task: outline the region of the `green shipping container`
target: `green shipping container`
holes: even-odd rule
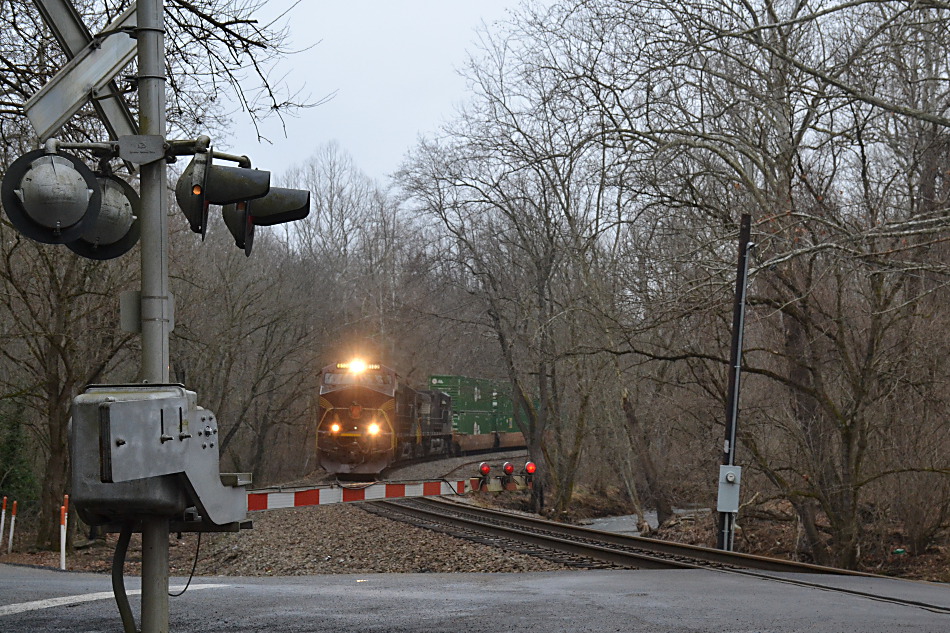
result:
[[[478,435],[496,432],[504,433],[518,431],[514,421],[513,409],[509,386],[505,383],[484,379],[471,378],[460,376],[434,375],[429,377],[429,389],[443,391],[452,397],[453,423],[453,431],[465,434]]]

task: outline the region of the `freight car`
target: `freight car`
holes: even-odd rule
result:
[[[316,432],[317,452],[320,465],[330,473],[345,475],[375,475],[396,462],[420,457],[443,456],[471,451],[524,446],[523,434],[516,431],[510,399],[498,385],[490,381],[453,376],[430,376],[429,381],[430,390],[415,390],[390,368],[377,364],[353,361],[326,366],[321,372],[320,389],[320,409]]]
[[[525,447],[525,439],[516,422],[514,409],[508,387],[498,382],[485,379],[446,375],[434,375],[429,377],[428,384],[432,389],[446,393],[451,397],[453,454],[488,450]]]

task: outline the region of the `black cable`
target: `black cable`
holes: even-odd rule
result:
[[[132,523],[124,523],[115,550],[112,567],[112,580],[113,590],[122,621],[125,633],[137,633],[134,617],[129,602],[125,589],[123,574],[125,559],[132,533]]]
[[[195,556],[190,574],[185,586],[179,593],[167,593],[171,597],[179,597],[185,593],[190,585],[196,569],[199,558],[199,555],[202,533],[198,532]]]

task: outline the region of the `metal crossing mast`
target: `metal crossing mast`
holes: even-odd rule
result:
[[[168,270],[168,232],[166,203],[167,165],[163,159],[141,166],[141,323],[142,343],[141,380],[146,383],[165,384],[169,379],[169,339],[171,323]],[[157,135],[164,141],[166,133],[165,85],[164,0],[137,0],[137,42],[139,65],[138,85],[140,97],[139,129],[141,135]],[[167,633],[169,629],[168,584],[169,549],[168,540],[170,518],[166,515],[143,516],[142,527],[142,588],[141,619],[142,633]]]
[[[169,340],[174,320],[174,305],[169,286],[169,248],[167,164],[184,155],[194,156],[176,186],[175,196],[192,230],[205,236],[209,205],[217,205],[237,246],[250,256],[256,226],[272,226],[302,219],[309,214],[310,191],[270,187],[270,172],[250,168],[249,158],[213,151],[210,137],[167,141],[164,0],[140,0],[116,17],[100,34],[91,35],[70,0],[33,0],[43,18],[70,61],[22,106],[43,146],[15,159],[0,180],[0,200],[10,221],[21,234],[42,244],[65,246],[80,256],[100,261],[120,257],[141,241],[141,289],[120,296],[122,329],[142,335],[141,369],[136,384],[90,385],[72,401],[70,435],[71,499],[85,523],[122,533],[114,562],[113,587],[126,633],[137,633],[122,580],[121,566],[132,530],[143,532],[141,633],[169,632],[168,573],[170,532],[233,531],[249,526],[246,488],[250,475],[219,473],[218,423],[214,414],[198,405],[198,395],[179,384],[170,384]],[[92,98],[111,136],[108,141],[69,143],[52,136]],[[138,60],[139,121],[137,126],[112,79],[137,56]],[[140,193],[112,172],[112,160],[122,160],[131,172],[140,167]],[[98,166],[91,169],[76,152],[91,154]],[[238,162],[238,168],[215,164],[215,160]]]

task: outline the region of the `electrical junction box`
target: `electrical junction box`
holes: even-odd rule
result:
[[[249,476],[222,475],[219,471],[218,430],[214,414],[196,405],[196,394],[180,385],[93,385],[73,401],[71,427],[72,499],[83,520],[91,525],[133,520],[144,515],[158,515],[181,519],[175,531],[200,531],[230,530],[246,519],[246,492],[243,486],[250,483]],[[190,523],[185,520],[186,513],[193,518]]]
[[[737,513],[739,509],[739,496],[741,477],[741,467],[733,465],[722,465],[720,468],[717,512]]]

